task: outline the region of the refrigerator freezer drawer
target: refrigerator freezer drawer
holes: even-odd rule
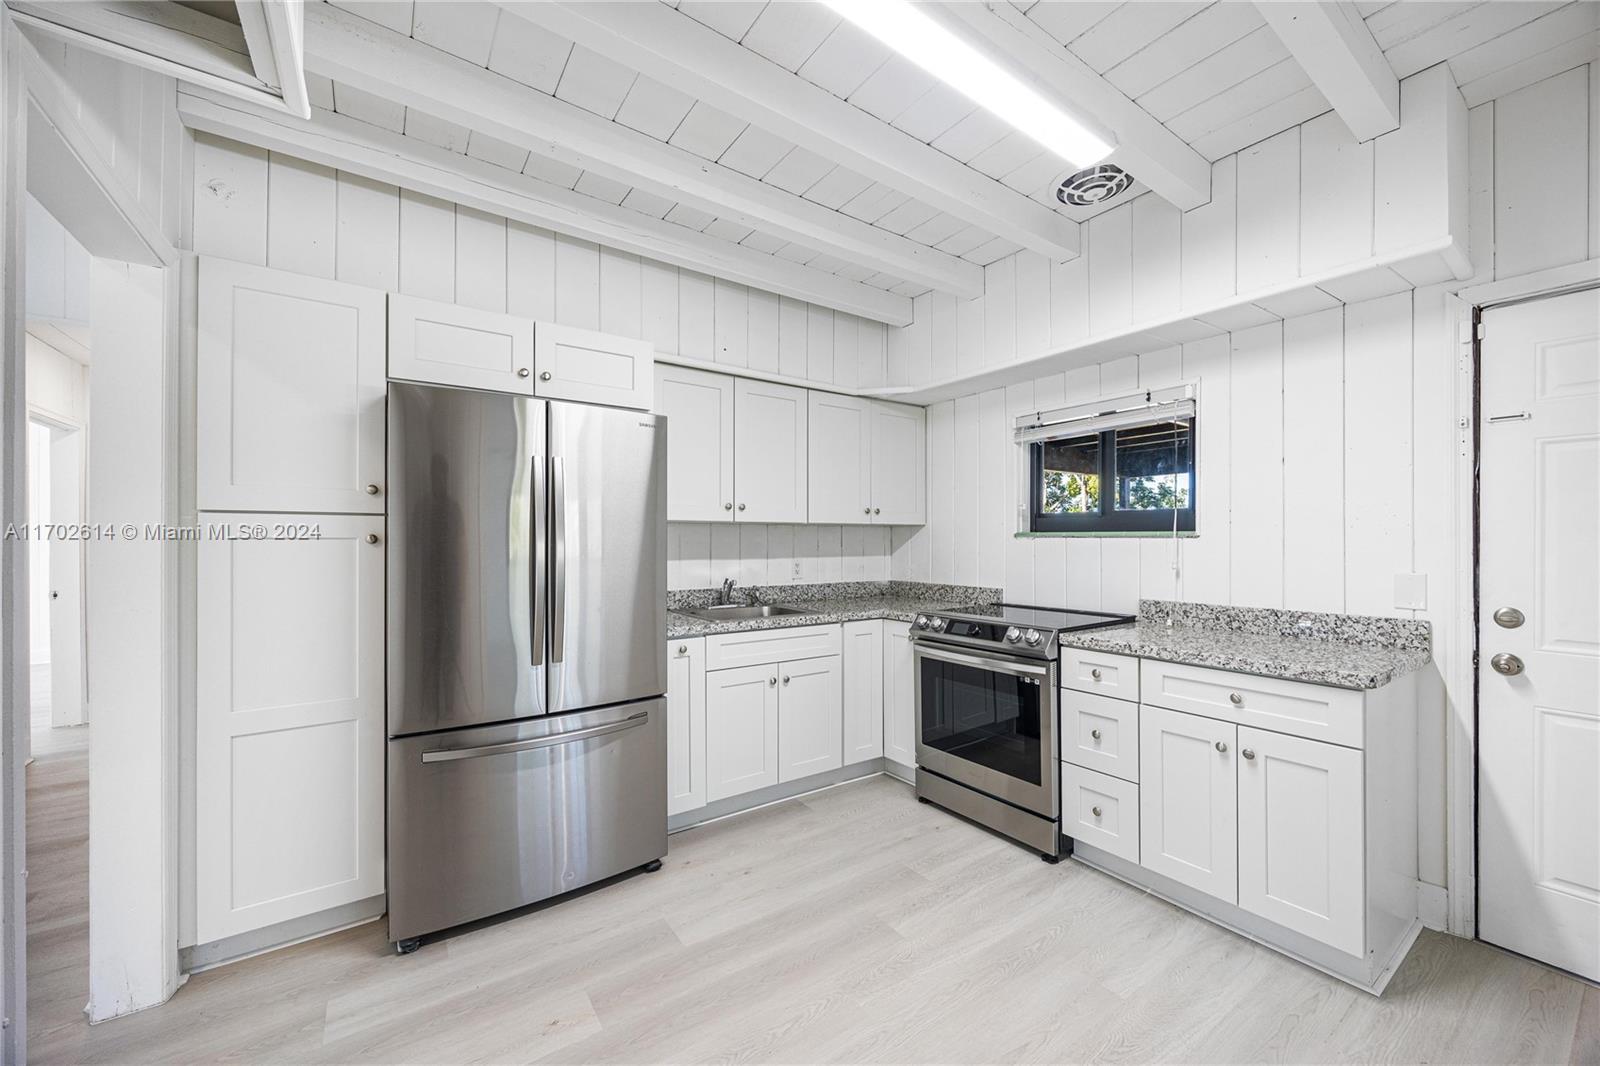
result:
[[[666,854],[665,700],[653,699],[599,710],[486,727],[393,739],[388,743],[388,873],[389,939],[407,939],[547,899],[652,861]]]

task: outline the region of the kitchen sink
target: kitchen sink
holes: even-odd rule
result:
[[[810,614],[809,610],[796,607],[773,605],[731,605],[733,604],[681,609],[677,613],[710,621],[728,621]]]

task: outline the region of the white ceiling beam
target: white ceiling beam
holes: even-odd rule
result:
[[[657,0],[591,3],[578,0],[508,1],[500,3],[506,14],[524,18],[709,104],[1000,237],[1059,260],[1074,258],[1080,253],[1077,222],[942,153]]]
[[[326,4],[316,4],[308,11],[307,64],[314,73],[492,136],[545,157],[637,187],[755,229],[933,288],[965,297],[982,295],[983,267],[854,218],[631,129]]]
[[[187,127],[277,151],[424,194],[654,259],[896,326],[912,322],[912,300],[719,239],[362,122],[315,108],[309,122],[236,102],[211,93],[184,89],[178,95],[179,116]]]
[[[1068,112],[1103,132],[1116,147],[1106,162],[1119,166],[1160,196],[1185,211],[1210,201],[1211,163],[1009,3],[988,4],[955,0],[945,3],[924,5],[924,9]]]
[[[1303,2],[1258,0],[1256,8],[1359,141],[1367,141],[1400,126],[1400,92],[1398,79],[1355,5],[1349,2]]]
[[[310,118],[310,103],[305,76],[304,51],[304,0],[236,0],[235,5],[257,77],[279,89],[289,110],[303,118]]]

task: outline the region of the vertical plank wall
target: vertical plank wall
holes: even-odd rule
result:
[[[199,133],[194,152],[193,251],[437,300],[650,340],[661,353],[778,374],[820,385],[855,389],[884,382],[886,328],[881,324],[667,265],[254,147]],[[669,526],[669,587],[705,587],[731,576],[741,584],[888,579],[890,542],[888,527],[673,524]]]
[[[1424,618],[1434,624],[1441,673],[1460,644],[1449,638],[1455,622],[1456,319],[1443,286],[1401,290],[1282,317],[1266,312],[1210,337],[933,405],[929,410],[929,525],[895,532],[890,572],[897,578],[999,584],[1013,600],[1127,612],[1143,597]],[[1010,526],[1018,483],[1009,426],[1015,414],[1179,381],[1199,383],[1199,536],[1173,544],[1170,539],[1014,539]],[[1600,256],[1599,86],[1590,63],[1470,109],[1469,122],[1472,282],[1505,278]],[[929,381],[1067,344],[1091,332],[1098,287],[1128,294],[1111,301],[1116,315],[1142,298],[1140,198],[1122,208],[1125,220],[1086,227],[1089,255],[1063,266],[1023,253],[991,268],[985,297],[962,304],[934,296],[918,298],[913,325],[890,333],[890,380]],[[1225,194],[1239,178],[1228,159],[1214,173],[1218,198],[1182,218],[1179,286],[1233,292],[1233,269],[1288,253],[1265,245],[1246,255],[1244,228],[1206,215],[1234,211]],[[1421,876],[1429,883],[1444,884],[1446,699],[1439,673],[1429,675],[1421,729]],[[1299,255],[1327,258],[1342,229],[1301,218]],[[1394,578],[1410,572],[1427,577],[1427,608],[1396,608]],[[1085,259],[1097,268],[1108,239],[1132,263],[1131,276],[1085,277]],[[1326,164],[1310,165],[1309,139],[1339,141],[1316,120],[1301,127],[1300,173],[1308,180]],[[982,341],[959,352],[941,316],[975,321],[965,335]],[[1270,140],[1236,157],[1243,170],[1255,150],[1274,151]],[[1156,240],[1173,243],[1170,224]]]

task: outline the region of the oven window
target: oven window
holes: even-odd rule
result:
[[[1036,681],[968,665],[921,657],[921,742],[958,758],[1034,785],[1041,785],[1044,759],[1041,731],[1041,687]]]

